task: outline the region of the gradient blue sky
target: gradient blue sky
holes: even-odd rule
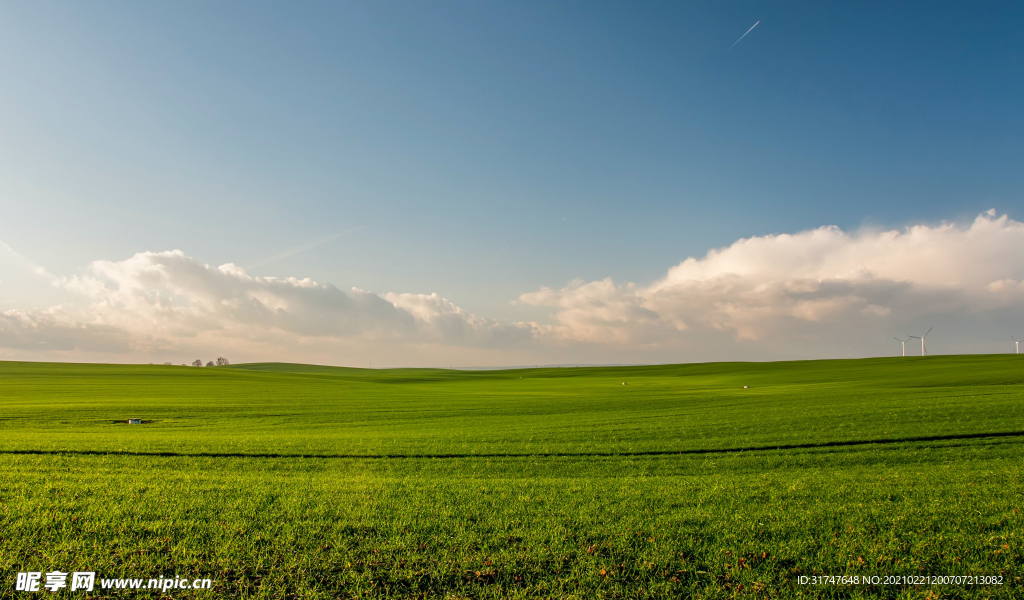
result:
[[[94,260],[123,261],[137,252],[179,249],[203,264],[235,263],[254,275],[292,276],[381,292],[437,292],[469,311],[498,319],[532,318],[544,311],[508,302],[543,285],[558,289],[572,279],[651,283],[681,261],[743,238],[836,225],[845,230],[968,221],[991,207],[1016,219],[1024,217],[1024,39],[1019,32],[1024,4],[919,2],[485,3],[30,2],[0,4],[0,241],[57,276],[72,276]],[[1,287],[0,310],[42,305],[44,296]],[[761,23],[734,48],[729,47],[757,20]],[[342,232],[314,248],[291,252]]]

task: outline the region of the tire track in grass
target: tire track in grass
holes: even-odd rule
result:
[[[191,453],[163,451],[50,450],[0,450],[0,455],[55,455],[167,457],[303,459],[456,459],[479,458],[538,458],[561,457],[625,457],[693,455],[831,448],[840,447],[965,440],[992,438],[1024,438],[1024,431],[996,432],[862,440],[851,440],[816,443],[768,445],[743,447],[629,452],[585,452],[485,453],[365,454],[311,454],[204,452]]]

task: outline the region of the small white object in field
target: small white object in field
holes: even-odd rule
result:
[[[129,418],[128,420],[128,424],[142,424],[142,420],[137,418]]]
[[[625,385],[623,386],[627,385],[624,381],[622,384],[623,385]]]
[[[749,389],[750,386],[748,385],[743,386],[744,389]]]

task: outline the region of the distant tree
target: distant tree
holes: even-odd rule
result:
[[[193,361],[192,366],[197,367],[202,367],[203,365],[202,361],[200,359],[196,359],[198,360]]]
[[[207,367],[211,367],[215,366],[213,362],[212,361],[208,361],[206,364]]]
[[[223,357],[218,357],[216,361],[216,365],[219,366],[224,366],[229,365],[229,360]]]

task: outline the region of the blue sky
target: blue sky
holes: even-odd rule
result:
[[[852,3],[506,3],[57,3],[35,2],[0,6],[0,242],[58,278],[76,277],[94,260],[125,261],[139,252],[179,250],[201,264],[235,263],[254,276],[296,277],[377,292],[437,293],[473,314],[506,321],[543,320],[549,310],[513,301],[544,286],[558,290],[574,279],[650,285],[682,261],[746,238],[836,225],[844,230],[966,223],[991,207],[1015,220],[1024,216],[1024,112],[1024,43],[1016,29],[1024,13],[1020,4]],[[54,286],[2,285],[20,278],[0,272],[0,310],[37,308],[62,298]],[[761,23],[737,45],[729,47],[756,21]]]

